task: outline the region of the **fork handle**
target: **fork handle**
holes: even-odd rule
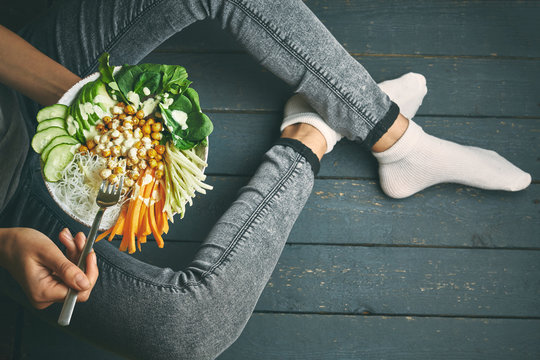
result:
[[[105,209],[104,208],[100,208],[94,219],[91,229],[89,233],[83,249],[80,256],[77,265],[84,273],[86,269],[86,260],[87,256],[92,248],[94,244],[102,217]],[[58,324],[62,326],[66,326],[70,324],[71,317],[75,306],[78,294],[78,291],[69,288],[58,320]]]

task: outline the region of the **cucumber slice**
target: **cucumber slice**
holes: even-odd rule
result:
[[[76,132],[77,132],[78,124],[74,119],[72,115],[71,114],[67,116],[66,121],[66,129],[69,135],[71,136],[75,136]]]
[[[45,129],[42,131],[36,133],[33,138],[31,143],[32,147],[36,152],[41,154],[43,150],[52,139],[58,136],[68,135],[66,131],[62,128],[56,127],[51,127]]]
[[[71,136],[64,135],[53,138],[49,143],[43,150],[41,154],[41,160],[45,163],[47,160],[51,150],[57,145],[62,144],[70,144],[72,145],[79,144],[79,141],[73,137]]]
[[[38,112],[36,117],[38,122],[41,122],[48,119],[56,118],[60,118],[64,119],[66,116],[68,107],[65,105],[59,104],[55,104],[50,106],[49,106],[42,109]]]
[[[75,147],[71,144],[59,144],[52,148],[48,156],[47,162],[43,165],[43,173],[46,180],[50,182],[58,182],[61,178],[61,174],[65,167],[70,163],[74,156],[72,149]]]
[[[38,124],[37,129],[36,131],[39,132],[47,128],[52,127],[57,127],[64,128],[66,123],[64,119],[60,118],[51,118],[53,119],[44,120]]]

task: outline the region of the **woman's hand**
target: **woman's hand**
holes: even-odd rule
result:
[[[6,268],[22,287],[34,307],[41,310],[56,302],[63,302],[69,287],[79,291],[78,301],[86,301],[98,277],[98,271],[95,253],[91,251],[86,260],[86,274],[76,266],[77,261],[85,242],[85,237],[84,233],[78,233],[73,239],[68,229],[64,229],[59,235],[59,239],[66,247],[66,257],[53,241],[40,232],[29,228],[0,229],[0,265]]]

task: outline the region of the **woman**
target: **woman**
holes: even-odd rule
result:
[[[2,171],[12,176],[2,178],[0,246],[1,287],[20,301],[41,309],[63,300],[69,286],[81,291],[79,298],[90,302],[78,306],[69,329],[106,348],[131,358],[213,359],[237,339],[245,325],[279,257],[291,228],[311,192],[319,161],[343,135],[362,144],[373,152],[380,164],[381,187],[390,197],[405,197],[436,183],[452,181],[488,189],[521,190],[530,184],[530,176],[493,152],[459,145],[429,136],[411,120],[426,91],[421,77],[411,75],[383,85],[384,93],[362,66],[353,60],[301,1],[228,0],[186,1],[126,1],[111,2],[84,1],[61,4],[43,19],[25,28],[20,34],[38,50],[2,27],[0,36],[1,50],[0,81],[33,99],[18,97],[18,108],[9,105],[12,92],[2,89],[0,125],[3,131],[0,153],[10,150],[10,156],[3,160]],[[64,244],[68,258],[74,261],[84,242],[83,227],[70,219],[54,204],[43,185],[37,155],[28,150],[28,141],[35,128],[34,117],[39,105],[51,105],[80,78],[97,70],[97,57],[107,50],[113,63],[136,63],[167,38],[194,22],[208,18],[216,19],[260,62],[300,93],[287,103],[281,138],[266,154],[257,172],[213,229],[188,268],[177,272],[141,263],[104,241],[96,245],[85,274],[64,256],[52,238]],[[59,311],[44,310],[44,316],[54,322]],[[125,299],[132,299],[129,309],[124,308]],[[66,228],[77,234],[74,238]]]

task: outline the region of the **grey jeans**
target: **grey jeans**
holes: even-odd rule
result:
[[[78,306],[69,330],[105,348],[131,358],[154,359],[213,359],[237,339],[249,318],[261,293],[275,266],[292,227],[311,192],[318,162],[312,153],[300,143],[282,142],[267,151],[257,172],[212,230],[187,268],[177,272],[143,263],[118,250],[105,240],[95,245],[100,276],[88,302]],[[136,63],[170,36],[196,21],[208,18],[216,19],[264,66],[305,96],[334,129],[369,148],[386,132],[398,115],[399,109],[378,87],[363,67],[347,53],[300,0],[143,0],[105,1],[68,1],[58,6],[41,20],[24,29],[20,34],[40,50],[82,77],[96,71],[98,55],[106,51],[111,53],[111,64]],[[19,188],[0,217],[0,226],[27,226],[40,230],[56,241],[61,228],[68,227],[74,232],[88,230],[73,221],[52,201],[43,184],[37,154],[29,154]],[[15,282],[4,270],[0,269],[1,287],[12,296],[27,304],[24,295]],[[21,97],[21,110],[27,121],[29,131],[34,131],[37,105]],[[52,322],[57,319],[59,307],[54,306],[40,313]],[[129,309],[119,299],[132,299]]]

